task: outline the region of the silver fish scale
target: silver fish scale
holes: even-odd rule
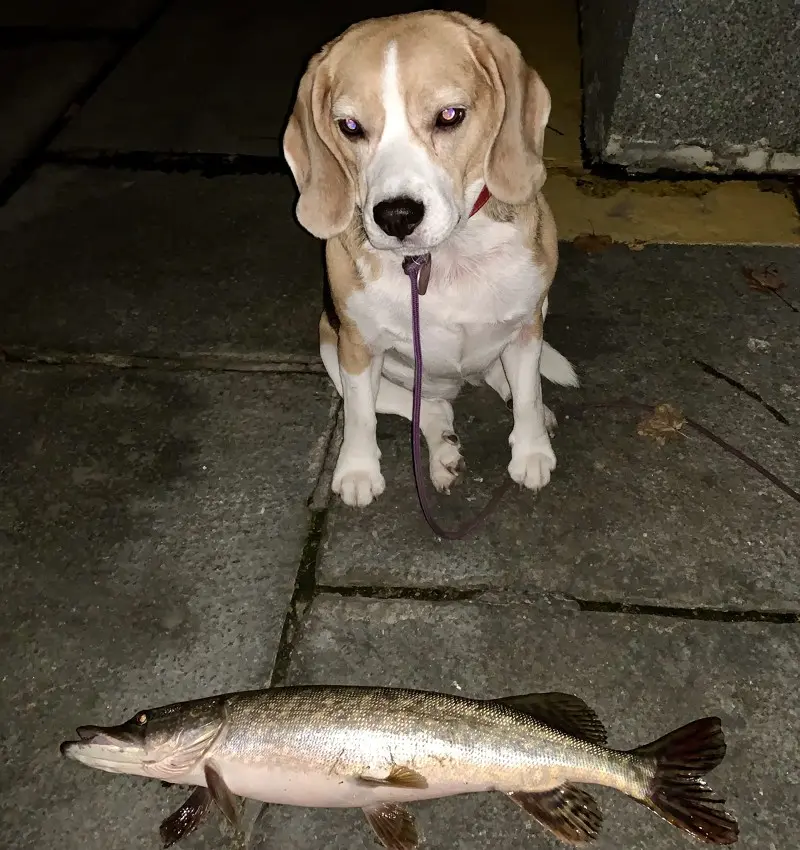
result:
[[[423,776],[430,786],[462,784],[472,790],[496,788],[502,790],[548,788],[568,778],[578,781],[596,781],[600,777],[619,776],[628,759],[622,754],[561,733],[523,713],[493,701],[477,701],[454,696],[410,690],[348,687],[318,688],[312,686],[230,696],[226,701],[226,733],[224,741],[214,752],[215,759],[251,765],[262,764],[335,776],[385,778],[395,766],[410,768]]]

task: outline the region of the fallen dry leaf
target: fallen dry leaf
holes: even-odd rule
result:
[[[575,237],[573,244],[577,249],[589,254],[602,252],[610,248],[613,243],[612,238],[607,235],[597,234],[588,232],[584,232]]]
[[[744,266],[742,271],[751,289],[758,292],[769,293],[777,293],[786,286],[786,282],[782,279],[777,270],[774,266],[768,266],[760,270],[757,270],[750,267]]]
[[[667,440],[680,434],[680,429],[686,424],[686,420],[677,408],[667,403],[663,403],[656,406],[653,411],[645,415],[637,425],[637,435],[653,439],[662,447]]]

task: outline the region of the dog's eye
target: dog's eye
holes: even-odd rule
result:
[[[466,114],[466,109],[458,107],[447,107],[439,112],[436,119],[436,126],[439,128],[449,128],[456,127],[464,121]]]
[[[360,138],[364,136],[364,131],[360,124],[355,119],[349,118],[339,119],[337,123],[342,134],[349,138],[354,139]]]

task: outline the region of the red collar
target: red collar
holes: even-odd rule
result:
[[[474,216],[487,202],[491,198],[491,194],[486,185],[484,185],[470,213],[470,217]]]

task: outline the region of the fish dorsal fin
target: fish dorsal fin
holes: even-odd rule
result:
[[[508,706],[516,710],[527,714],[539,721],[567,734],[594,744],[605,745],[607,739],[606,730],[594,711],[583,700],[573,695],[556,692],[547,692],[504,697],[493,701]]]
[[[594,798],[586,792],[567,782],[559,787],[542,792],[512,792],[508,795],[513,801],[561,840],[573,844],[581,844],[590,842],[597,838],[602,822],[602,815]]]

